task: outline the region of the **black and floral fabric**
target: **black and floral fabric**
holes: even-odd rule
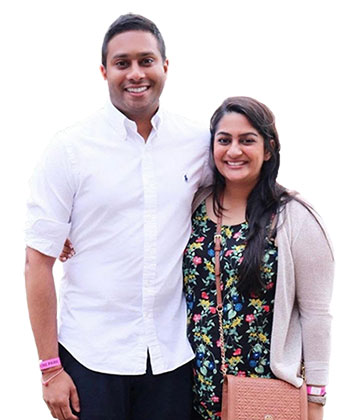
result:
[[[247,222],[232,226],[222,226],[222,249],[220,257],[224,315],[223,322],[227,369],[229,374],[273,378],[270,368],[270,347],[277,266],[277,248],[273,241],[266,240],[262,271],[261,275],[265,285],[264,289],[256,295],[252,293],[239,293],[237,286],[237,272],[246,244]],[[221,360],[218,316],[216,310],[216,290],[214,268],[214,237],[217,225],[207,217],[205,201],[193,214],[192,233],[184,254],[183,268],[184,272],[184,288],[187,302],[188,320],[188,336],[195,354],[194,367],[194,408],[204,419],[217,420],[221,419],[221,397],[223,377],[220,370]]]

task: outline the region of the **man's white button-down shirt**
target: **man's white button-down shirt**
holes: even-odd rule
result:
[[[114,374],[145,374],[147,353],[149,352],[153,374],[158,374],[173,370],[192,359],[193,354],[186,337],[186,307],[182,289],[182,255],[189,237],[192,199],[199,186],[209,182],[209,132],[183,118],[160,110],[152,119],[152,131],[146,142],[137,132],[136,124],[128,119],[110,104],[86,120],[58,134],[45,153],[30,182],[31,191],[28,207],[26,242],[28,246],[52,257],[59,257],[66,237],[70,237],[77,254],[64,265],[64,274],[60,287],[59,341],[80,363],[92,370]]]

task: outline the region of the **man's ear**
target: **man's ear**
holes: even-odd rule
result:
[[[107,73],[106,69],[104,65],[101,65],[100,68],[101,73],[105,81],[106,79],[107,81]]]
[[[167,59],[165,59],[163,63],[163,65],[164,73],[167,74],[168,72],[169,60]]]

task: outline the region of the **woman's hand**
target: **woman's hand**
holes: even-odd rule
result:
[[[308,405],[308,420],[323,420],[323,412],[324,410],[322,405],[317,403],[309,402]]]
[[[70,240],[69,239],[65,239],[67,240],[65,241],[61,255],[59,256],[59,260],[63,262],[65,262],[69,259],[73,257],[75,255],[75,251],[73,246]]]

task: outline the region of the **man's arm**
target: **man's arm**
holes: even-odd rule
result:
[[[47,360],[58,356],[57,325],[57,309],[55,288],[52,270],[55,262],[55,258],[47,256],[27,246],[26,253],[26,258],[25,273],[27,297],[30,319],[40,360]]]
[[[57,311],[56,294],[53,273],[53,266],[56,258],[45,255],[27,246],[26,253],[25,278],[26,282],[26,290],[30,320],[40,360],[46,360],[58,357],[57,316]],[[53,417],[62,420],[75,420],[79,418],[74,416],[71,411],[70,404],[75,411],[80,411],[79,400],[75,386],[71,378],[65,372],[63,372],[52,380],[47,386],[43,386],[43,397],[49,408]],[[54,373],[50,370],[43,375],[43,381],[49,379]]]

